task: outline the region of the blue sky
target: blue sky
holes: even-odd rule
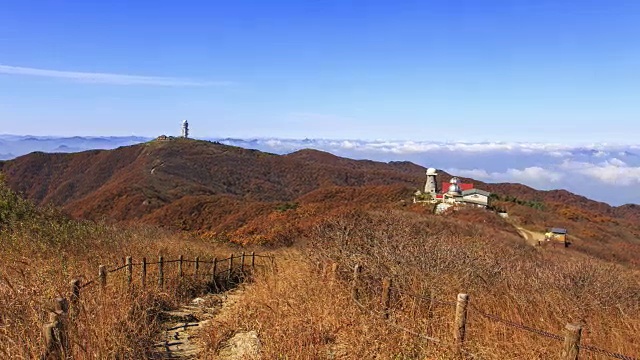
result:
[[[520,141],[637,143],[640,132],[640,1],[473,1],[179,1],[22,1],[5,1],[0,7],[0,133],[47,135],[153,135],[178,133],[181,119],[189,119],[195,137],[257,137],[387,139],[458,141]]]

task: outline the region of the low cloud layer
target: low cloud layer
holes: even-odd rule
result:
[[[451,168],[446,170],[450,173],[483,181],[496,182],[514,182],[530,184],[550,184],[559,183],[566,175],[560,172],[552,171],[536,166],[520,169],[509,168],[503,172],[487,172],[486,170],[476,169],[461,169]]]
[[[286,153],[305,148],[313,148],[330,152],[342,156],[359,159],[370,159],[384,161],[399,161],[406,160],[428,167],[437,167],[455,175],[467,177],[487,182],[508,182],[521,183],[541,190],[564,189],[597,200],[616,205],[628,203],[640,203],[640,145],[590,144],[581,146],[547,143],[523,143],[501,142],[469,143],[458,142],[444,143],[440,142],[336,140],[246,139],[221,139],[223,143],[278,153]]]

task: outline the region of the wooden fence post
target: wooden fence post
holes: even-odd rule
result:
[[[381,316],[384,320],[389,318],[389,313],[391,293],[391,288],[392,280],[389,278],[385,278],[383,279],[382,288],[382,299],[381,297],[382,312]]]
[[[180,255],[179,257],[178,264],[178,268],[179,278],[183,278],[183,255]]]
[[[163,267],[164,263],[163,256],[159,256],[158,265],[158,286],[162,289],[164,285],[164,274]]]
[[[212,264],[211,281],[216,292],[218,289],[218,287],[216,279],[217,267],[217,257],[214,257]]]
[[[561,360],[577,360],[579,352],[579,343],[580,343],[582,327],[578,324],[566,324],[564,331],[565,338],[564,340],[564,344],[561,356]]]
[[[71,285],[70,306],[70,315],[71,319],[76,319],[79,314],[79,310],[80,310],[79,306],[80,288],[80,280],[76,279],[73,279],[70,284]]]
[[[353,299],[358,300],[359,294],[358,287],[359,279],[359,275],[361,272],[361,266],[357,263],[354,267],[352,283],[352,295]]]
[[[245,253],[243,250],[241,257],[241,272],[244,273],[245,259]]]
[[[331,268],[330,281],[331,285],[334,285],[337,280],[338,267],[338,263],[337,262],[333,262],[335,263],[332,263]]]
[[[132,257],[127,255],[126,260],[127,285],[130,287],[132,283],[132,268],[133,270],[132,261]]]
[[[146,257],[143,257],[142,260],[141,279],[141,283],[142,287],[145,287],[146,285],[147,267],[147,261]]]
[[[64,357],[65,358],[70,355],[69,350],[68,327],[68,322],[69,302],[64,298],[56,298],[56,307],[55,305],[56,314],[58,314],[58,336]]]
[[[461,293],[457,297],[457,302],[456,307],[454,327],[454,343],[456,356],[459,356],[464,342],[466,329],[467,307],[469,299],[469,295]]]
[[[54,311],[49,313],[49,323],[44,325],[43,329],[45,341],[45,351],[42,358],[47,359],[51,358],[60,359],[65,359],[70,356],[69,349],[69,344],[67,330],[67,314],[69,309],[67,300],[63,298],[56,298],[55,300]]]
[[[430,321],[433,317],[433,313],[436,305],[436,299],[435,301],[436,293],[435,291],[432,287],[429,292],[429,303],[427,311],[427,317]]]
[[[43,333],[45,345],[45,349],[41,359],[46,360],[50,359],[51,357],[59,359],[61,357],[59,353],[60,346],[57,345],[57,334],[59,333],[59,329],[57,331],[58,321],[55,317],[53,322],[50,315],[50,322],[43,325]]]
[[[233,253],[232,253],[229,258],[228,267],[227,282],[231,282],[230,281],[232,273],[233,261],[234,256]]]
[[[194,273],[194,277],[197,281],[198,278],[199,266],[199,257],[197,257],[195,258]]]
[[[105,266],[104,265],[100,265],[99,268],[99,281],[102,289],[104,290],[107,284],[107,271]]]
[[[254,269],[255,267],[255,252],[252,252],[251,255],[251,268]]]
[[[214,257],[212,264],[211,280],[214,284],[216,280],[217,264],[217,259],[218,258]]]

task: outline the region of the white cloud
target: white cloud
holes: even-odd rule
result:
[[[482,180],[491,180],[493,176],[485,170],[481,169],[447,169],[447,172],[454,175],[459,176],[475,179]]]
[[[530,182],[554,183],[558,182],[563,179],[564,175],[558,172],[540,167],[535,166],[533,167],[529,167],[522,169],[508,169],[505,174],[507,178],[525,183]]]
[[[147,76],[93,72],[87,72],[65,71],[14,66],[4,65],[0,64],[0,74],[54,78],[65,79],[81,82],[117,85],[138,85],[155,86],[178,87],[220,86],[230,85],[233,83],[223,81],[215,82],[211,82],[169,77]]]
[[[640,184],[640,167],[630,166],[616,158],[596,164],[592,163],[566,160],[559,167],[573,173],[583,175],[598,180],[603,183],[610,184],[627,186]]]
[[[545,158],[545,162],[558,161],[579,157],[601,161],[613,155],[627,159],[636,157],[640,159],[635,153],[640,148],[633,145],[618,145],[592,144],[588,146],[575,146],[563,144],[544,143],[494,142],[471,143],[465,142],[441,142],[428,140],[422,141],[388,140],[327,139],[308,139],[302,140],[296,139],[264,138],[262,139],[235,139],[239,144],[249,142],[256,144],[269,145],[269,142],[277,141],[278,147],[284,149],[314,148],[329,151],[347,150],[362,153],[369,153],[403,155],[429,155],[430,153],[473,156],[478,155],[491,155],[502,156],[507,155],[517,157],[521,155],[531,158]],[[332,126],[340,126],[346,118],[332,115],[307,113],[290,113],[290,118],[298,122],[303,121],[308,126],[320,126],[324,128]],[[530,166],[533,164],[525,164],[522,166]]]
[[[619,167],[624,167],[628,165],[623,161],[617,158],[613,158],[607,162],[610,164]]]
[[[556,183],[562,180],[564,177],[563,173],[535,166],[521,169],[510,168],[503,172],[488,172],[482,169],[446,169],[450,174],[481,180],[492,182],[520,182],[526,184],[543,184]]]

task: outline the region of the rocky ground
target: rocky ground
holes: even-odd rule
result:
[[[202,332],[210,330],[217,323],[232,315],[234,305],[241,301],[243,293],[243,286],[218,294],[209,294],[193,299],[189,304],[173,310],[165,311],[162,316],[165,330],[162,341],[156,344],[151,359],[199,359],[203,354],[204,345],[202,341]],[[258,335],[255,331],[235,333],[219,350],[214,358],[226,360],[234,360],[258,358],[261,345]]]

